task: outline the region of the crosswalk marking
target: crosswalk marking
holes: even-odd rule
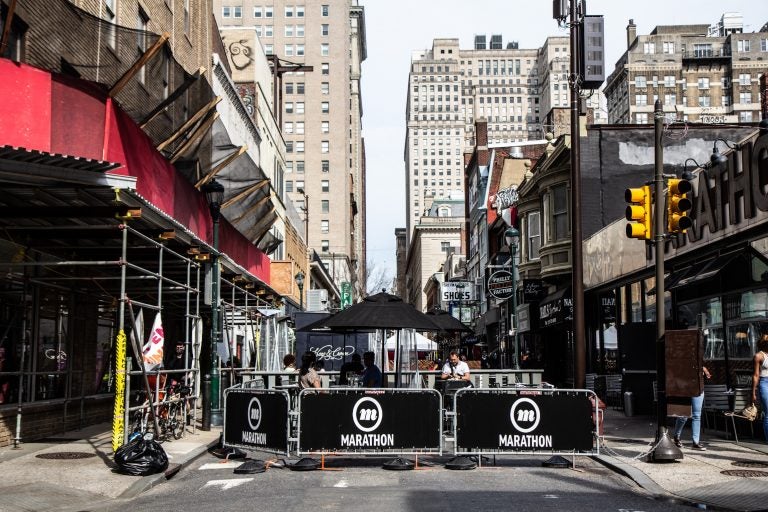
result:
[[[253,478],[243,478],[239,479],[213,480],[208,481],[202,488],[219,486],[223,490],[227,490],[244,484],[249,482],[253,480]]]
[[[243,461],[228,461],[224,462],[212,463],[207,463],[202,465],[197,469],[201,470],[224,469],[231,470],[243,464]]]

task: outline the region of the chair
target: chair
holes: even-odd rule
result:
[[[716,419],[718,415],[730,411],[729,402],[729,395],[725,384],[704,384],[704,399],[702,411],[705,421],[705,428],[709,428],[708,414],[712,414],[714,422],[714,427],[716,430],[717,424]]]
[[[617,409],[623,409],[623,403],[621,394],[622,388],[622,379],[621,375],[605,375],[606,385],[606,401],[609,405],[613,405]]]
[[[595,383],[597,376],[597,374],[591,373],[585,375],[585,388],[592,391],[595,391]]]
[[[751,435],[754,439],[754,421],[750,421],[741,415],[741,411],[751,403],[751,388],[736,388],[733,393],[734,399],[734,404],[733,409],[723,413],[725,417],[730,418],[734,434],[735,442],[739,443],[735,420],[739,418],[748,422],[750,427]],[[726,438],[728,437],[727,424],[726,422]]]

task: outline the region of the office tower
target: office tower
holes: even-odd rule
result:
[[[627,28],[627,49],[606,82],[605,92],[608,102],[608,123],[653,123],[654,100],[660,99],[668,116],[674,120],[714,123],[755,122],[760,120],[760,91],[759,76],[765,72],[765,58],[768,53],[768,32],[744,33],[742,16],[737,13],[725,13],[717,24],[658,26],[648,35],[637,35],[636,25],[630,19]]]
[[[303,214],[309,247],[318,253],[337,287],[350,282],[355,296],[359,296],[365,288],[365,199],[364,191],[365,157],[361,131],[362,103],[360,84],[362,62],[366,57],[364,9],[356,0],[323,0],[302,5],[276,0],[214,0],[214,13],[222,32],[232,27],[253,31],[268,57],[272,54],[272,71],[277,66],[275,111],[286,143],[285,194]]]

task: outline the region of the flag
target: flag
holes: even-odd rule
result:
[[[144,334],[144,326],[143,309],[140,309],[138,314],[135,319],[135,330],[131,329],[130,332],[130,339],[133,347],[143,347],[144,342],[143,338]]]
[[[158,310],[150,334],[149,339],[142,350],[144,366],[146,370],[152,370],[162,365],[163,359],[164,335],[161,318],[161,314]]]

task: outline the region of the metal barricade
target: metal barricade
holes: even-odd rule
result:
[[[266,451],[286,455],[290,453],[290,444],[291,437],[289,417],[290,405],[290,397],[288,391],[261,389],[256,386],[237,386],[226,389],[224,393],[224,413],[223,442],[224,446],[253,450]]]

